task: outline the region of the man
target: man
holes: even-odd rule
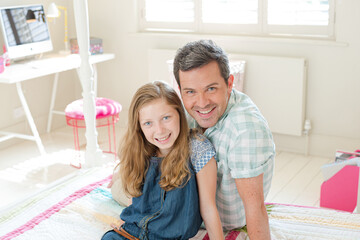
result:
[[[270,233],[267,213],[264,203],[264,199],[270,188],[273,171],[275,152],[275,147],[272,136],[266,121],[250,98],[244,94],[232,89],[234,79],[229,70],[229,63],[226,53],[211,41],[202,40],[192,42],[179,49],[174,60],[174,75],[179,86],[184,105],[190,116],[189,121],[189,126],[201,129],[206,137],[212,142],[216,150],[216,157],[218,169],[217,190],[216,196],[218,208],[224,230],[228,230],[242,227],[247,225],[248,234],[251,240],[260,239],[270,239]]]

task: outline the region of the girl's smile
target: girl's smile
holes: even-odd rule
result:
[[[172,134],[169,134],[169,135],[162,138],[155,138],[157,141],[163,144],[168,141],[166,140],[169,140],[171,135]]]

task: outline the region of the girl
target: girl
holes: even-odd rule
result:
[[[146,239],[150,240],[173,239],[189,239],[197,233],[203,219],[211,239],[224,239],[220,220],[215,201],[216,185],[216,174],[217,174],[214,149],[210,142],[198,133],[189,131],[182,103],[177,94],[168,84],[158,81],[143,86],[136,92],[130,105],[128,127],[120,152],[119,174],[124,191],[132,197],[132,204],[123,210],[120,217],[124,222],[120,227],[106,233],[102,238],[103,240],[118,239]]]

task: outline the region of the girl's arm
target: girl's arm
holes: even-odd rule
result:
[[[215,196],[216,198],[217,174],[217,168],[215,159],[213,157],[196,175],[198,187],[200,203],[200,211],[210,238],[210,239],[215,240],[220,240],[224,239],[222,227],[219,214],[217,210]]]
[[[121,219],[119,219],[115,222],[113,222],[110,224],[112,228],[114,228],[119,229],[121,225],[122,226],[125,222]],[[132,203],[132,198],[128,198],[128,205],[129,207]]]

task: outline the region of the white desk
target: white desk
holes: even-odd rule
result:
[[[27,135],[23,134],[0,131],[0,135],[5,135],[0,138],[0,142],[13,138],[20,138],[35,141],[41,154],[45,154],[46,153],[38,132],[21,87],[21,82],[24,81],[48,75],[55,74],[54,83],[52,93],[47,130],[50,131],[52,118],[52,114],[60,114],[60,112],[53,109],[55,101],[58,77],[60,72],[79,68],[81,63],[79,54],[72,54],[67,56],[55,55],[49,55],[37,60],[24,61],[22,62],[13,64],[6,68],[4,72],[0,74],[0,83],[9,84],[16,84],[17,91],[23,108],[31,129],[33,135]],[[99,54],[90,56],[90,62],[94,67],[94,77],[95,83],[94,89],[96,92],[96,63],[102,62],[113,59],[116,56],[113,54]]]

